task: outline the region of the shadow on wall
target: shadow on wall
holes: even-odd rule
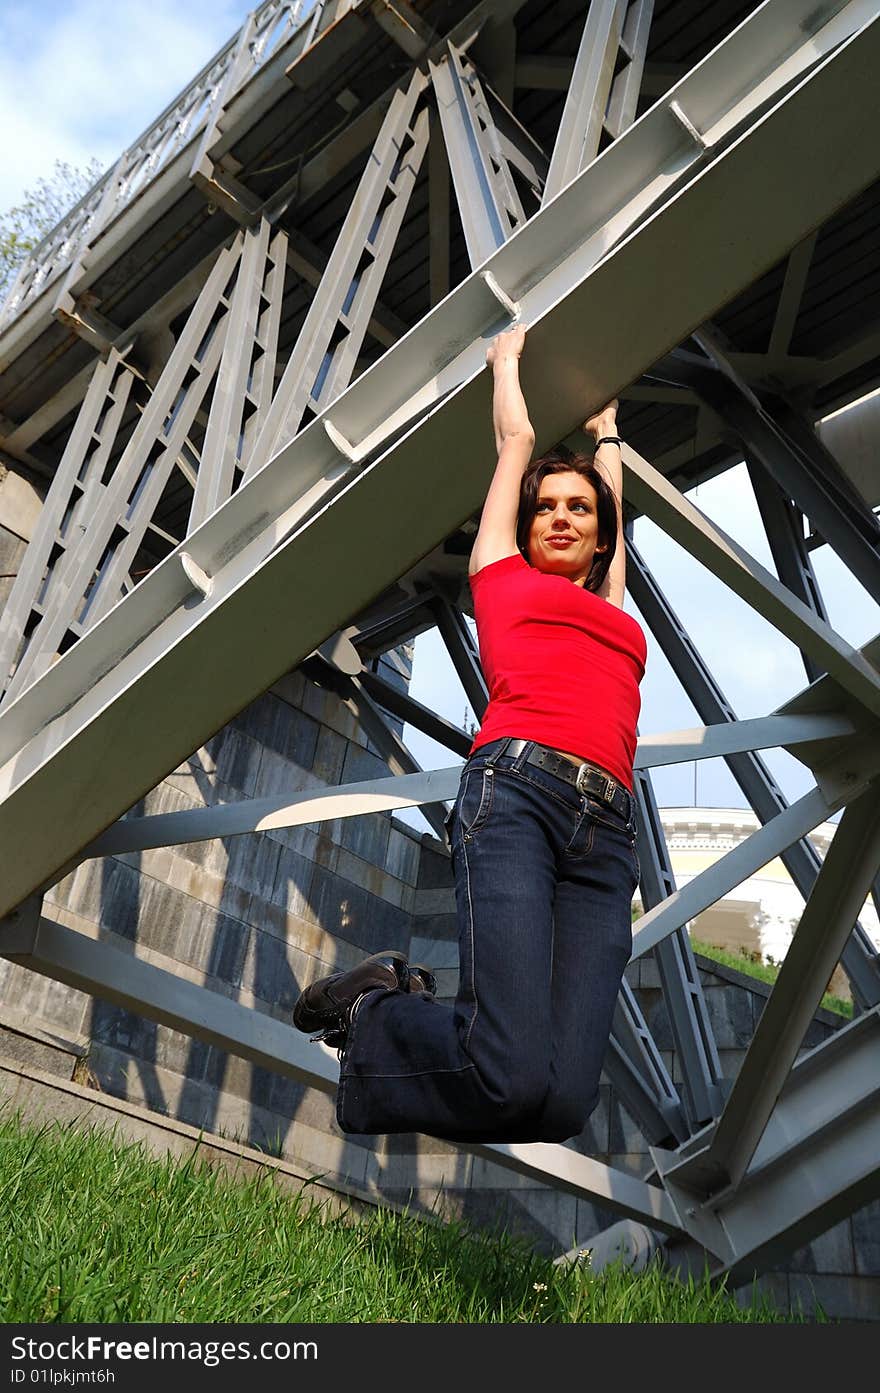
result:
[[[120,935],[183,965],[215,990],[287,1020],[301,989],[316,976],[351,965],[364,954],[388,946],[409,947],[410,909],[388,902],[389,886],[401,888],[400,868],[387,869],[401,848],[388,847],[393,825],[387,815],[370,815],[111,857],[94,863],[77,898],[89,900],[103,938]],[[285,1153],[290,1128],[302,1115],[307,1093],[306,1120],[323,1132],[335,1130],[331,1099],[315,1099],[302,1085],[118,1007],[95,1000],[88,1025],[97,1077],[107,1090],[194,1125],[278,1155]],[[321,787],[387,773],[387,764],[352,740],[272,692],[262,695],[128,813],[131,817]],[[295,694],[306,697],[301,676],[285,678]]]

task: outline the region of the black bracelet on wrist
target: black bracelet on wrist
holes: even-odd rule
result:
[[[595,449],[604,444],[614,444],[620,447],[623,442],[619,436],[603,436],[595,441]]]

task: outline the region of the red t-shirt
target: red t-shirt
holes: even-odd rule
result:
[[[486,566],[470,578],[482,665],[491,698],[471,750],[505,736],[529,739],[600,765],[631,790],[640,700],[639,687],[646,661],[646,640],[639,624],[621,609],[561,576],[534,569],[518,552]]]

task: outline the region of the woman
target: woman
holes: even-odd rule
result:
[[[583,426],[597,441],[593,462],[560,449],[530,464],[534,438],[518,379],[526,331],[520,326],[498,336],[486,352],[494,373],[493,414],[498,460],[468,567],[482,661],[491,697],[464,771],[449,823],[459,925],[460,985],[453,1008],[435,1001],[426,969],[409,969],[401,954],[376,954],[351,971],[320,980],[303,992],[294,1011],[294,1024],[342,1047],[337,1116],[343,1131],[361,1133],[420,1131],[456,1141],[562,1141],[579,1133],[597,1102],[599,1078],[622,974],[631,952],[631,898],[638,881],[631,775],[646,641],[637,623],[623,612],[625,558],[621,527],[622,471],[614,401]]]

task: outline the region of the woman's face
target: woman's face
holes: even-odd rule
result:
[[[528,552],[531,563],[538,570],[564,576],[576,584],[583,585],[589,575],[595,554],[607,548],[598,545],[597,495],[593,485],[576,471],[547,474],[541,481],[537,507],[528,535]]]

